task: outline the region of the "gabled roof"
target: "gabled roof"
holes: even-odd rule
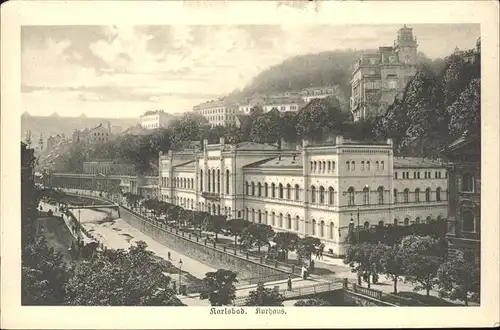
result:
[[[190,160],[188,161],[174,166],[175,168],[184,167],[195,167],[195,160]]]
[[[480,138],[479,136],[472,135],[468,135],[467,131],[463,135],[454,141],[442,150],[442,152],[446,154],[450,152],[461,148],[472,143],[478,143],[478,142]]]
[[[394,157],[394,168],[431,168],[442,167],[444,166],[442,162],[441,161],[423,158],[411,157]]]
[[[247,141],[249,142],[241,142],[234,145],[235,149],[242,150],[278,150],[278,147],[274,145],[264,144],[253,142]]]
[[[287,168],[298,169],[302,168],[302,158],[300,154],[297,154],[294,160],[293,156],[285,156],[269,158],[258,162],[247,165],[245,168]]]

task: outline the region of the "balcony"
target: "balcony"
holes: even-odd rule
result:
[[[206,192],[202,192],[201,196],[206,199],[209,200],[216,201],[220,201],[220,193],[208,192],[204,191]]]

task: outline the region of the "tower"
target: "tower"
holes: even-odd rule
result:
[[[409,65],[416,65],[417,61],[417,48],[418,46],[416,37],[413,36],[413,29],[405,26],[400,29],[397,34],[397,39],[395,42],[394,51],[397,53],[399,62]]]

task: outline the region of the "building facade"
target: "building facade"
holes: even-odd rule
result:
[[[236,115],[238,111],[238,106],[226,100],[221,99],[219,100],[214,100],[210,101],[194,106],[193,109],[194,112],[201,115],[208,120],[211,127],[222,126],[236,125],[237,122]]]
[[[21,209],[22,237],[23,245],[33,239],[36,234],[36,224],[35,226],[37,211],[35,185],[35,162],[34,149],[28,147],[25,143],[21,142],[21,185]]]
[[[371,116],[383,115],[385,110],[393,101],[395,97],[403,91],[407,84],[417,72],[417,50],[418,46],[416,37],[413,36],[413,29],[405,26],[397,32],[397,37],[392,47],[379,47],[378,52],[363,54],[359,60],[355,63],[350,84],[351,84],[351,91],[350,108],[355,121],[361,120]]]
[[[82,130],[74,130],[73,135],[72,143],[75,144],[82,143],[91,144],[95,144],[104,143],[109,141],[113,139],[114,135],[111,134],[111,126],[109,122],[106,127],[102,123],[90,129],[86,128]]]
[[[204,144],[203,148],[161,155],[159,161],[159,188],[158,197],[163,200],[189,209],[225,215],[229,218],[239,218],[271,225],[275,231],[292,231],[302,236],[310,235],[320,238],[328,250],[337,255],[344,255],[350,223],[357,223],[363,227],[382,225],[405,225],[447,217],[447,177],[445,168],[437,161],[394,158],[391,139],[384,144],[357,143],[338,137],[333,145],[309,146],[305,140],[302,146],[294,150],[280,150],[276,146],[246,142],[227,146],[222,138],[219,144],[212,145]]]
[[[449,193],[448,215],[447,222],[448,226],[447,235],[450,251],[452,255],[457,250],[461,250],[468,253],[472,253],[478,257],[480,253],[481,219],[481,145],[480,137],[475,137],[463,136],[447,147],[444,151],[447,162],[447,169],[449,173],[448,187]]]
[[[151,129],[166,128],[170,122],[173,117],[166,113],[162,110],[157,110],[155,111],[148,111],[144,113],[144,114],[140,116],[140,126],[146,129]]]
[[[314,99],[320,99],[328,97],[338,97],[339,91],[339,87],[340,86],[336,85],[334,86],[314,87],[303,89],[300,93],[304,102],[307,103]]]
[[[276,109],[281,112],[286,112],[290,111],[294,112],[298,112],[301,108],[305,106],[305,103],[300,96],[285,96],[283,97],[276,97],[266,100],[262,107],[264,112],[268,112],[274,109]]]

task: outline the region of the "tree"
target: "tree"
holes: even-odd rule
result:
[[[320,141],[329,133],[336,130],[338,133],[342,121],[344,120],[344,116],[341,112],[340,105],[336,98],[329,97],[322,99],[314,99],[298,112],[296,125],[297,134],[302,137],[310,139],[314,141]]]
[[[235,283],[238,283],[235,273],[229,270],[220,269],[215,272],[208,272],[202,282],[202,288],[200,294],[200,299],[208,299],[212,307],[213,306],[218,306],[231,305],[236,296],[236,292]]]
[[[323,299],[317,298],[313,298],[305,300],[300,300],[295,303],[294,306],[299,307],[319,306],[331,306],[333,305],[329,302]]]
[[[282,294],[281,295],[277,286],[272,289],[268,288],[265,288],[263,283],[258,283],[256,290],[250,291],[249,295],[245,303],[245,306],[283,306],[282,302],[283,302],[284,298]]]
[[[363,243],[361,244],[351,245],[347,250],[343,262],[350,267],[352,272],[357,273],[358,278],[364,278],[367,280],[368,288],[370,288],[370,283],[369,276],[375,273],[379,270],[379,266],[372,263],[373,260],[372,253],[374,249],[374,245],[372,244]]]
[[[277,248],[284,253],[285,259],[286,261],[288,258],[288,253],[289,251],[293,251],[297,248],[299,240],[300,240],[299,236],[295,233],[290,232],[286,231],[287,232],[279,232],[274,236],[273,240],[276,244]]]
[[[234,236],[235,242],[234,240],[235,247],[235,251],[236,249],[237,243],[237,239],[250,224],[250,222],[246,220],[238,218],[231,220],[227,222],[226,227],[228,230],[231,236]]]
[[[250,223],[250,225],[246,228],[243,231],[240,238],[240,242],[248,248],[255,244],[257,245],[259,254],[261,246],[269,245],[269,239],[273,237],[275,233],[271,226],[265,224],[257,223]]]
[[[447,110],[450,115],[450,121],[449,125],[450,133],[456,138],[464,132],[467,132],[471,134],[480,134],[481,124],[481,94],[480,79],[473,79],[459,95],[453,103],[449,106]]]
[[[455,258],[450,259],[440,266],[437,273],[437,280],[436,282],[439,289],[439,293],[440,297],[445,297],[454,300],[462,300],[467,307],[470,300],[479,300],[480,290],[480,267],[479,262],[465,258],[464,253],[460,251],[457,251]]]
[[[405,260],[406,256],[403,250],[400,245],[396,244],[393,246],[379,246],[378,252],[381,252],[380,258],[380,262],[383,274],[387,277],[393,280],[394,289],[394,293],[397,294],[397,284],[399,279],[405,275]]]
[[[155,260],[151,251],[146,250],[147,246],[145,242],[139,241],[127,251],[121,250],[108,250],[97,252],[92,259],[82,261],[71,268],[71,276],[66,286],[65,304],[70,305],[97,306],[185,306],[175,295],[175,292],[169,287],[170,277],[164,275],[168,270],[168,263],[164,261],[160,262]]]
[[[61,305],[64,300],[64,286],[67,280],[68,275],[66,267],[61,255],[47,246],[44,236],[40,236],[33,242],[24,247],[22,254],[22,305]]]
[[[318,249],[321,244],[321,240],[318,238],[310,236],[305,236],[307,237],[301,238],[298,241],[297,248],[297,253],[299,257],[300,261],[305,259],[310,263],[311,263],[311,259],[313,254],[315,254],[317,249]]]
[[[206,217],[204,223],[204,229],[207,231],[213,232],[215,235],[215,241],[219,240],[218,239],[218,234],[221,233],[222,229],[225,228],[227,222],[226,220],[226,216],[220,215],[209,215],[209,217]]]
[[[433,288],[436,275],[439,267],[443,261],[443,252],[438,249],[440,249],[439,242],[429,236],[422,237],[418,236],[406,236],[401,242],[401,247],[406,255],[405,262],[406,277],[405,281],[409,281],[415,285],[414,290],[426,290],[426,296],[430,296],[430,290]]]

